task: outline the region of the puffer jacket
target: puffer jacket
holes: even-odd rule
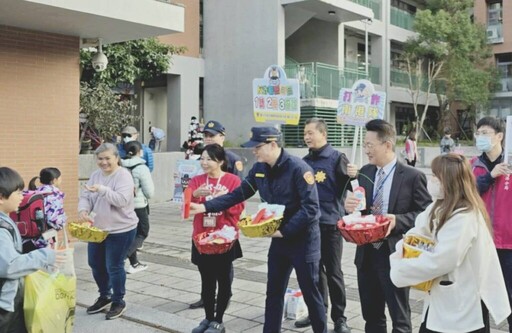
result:
[[[134,182],[135,188],[135,192],[134,205],[135,209],[147,207],[148,201],[154,194],[154,184],[151,175],[150,171],[146,164],[146,161],[140,157],[136,156],[131,158],[122,160],[121,162],[123,167],[127,168],[131,171]]]

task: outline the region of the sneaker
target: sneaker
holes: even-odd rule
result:
[[[126,267],[126,273],[131,274],[132,274],[146,270],[149,267],[146,265],[138,262],[133,265],[129,265],[127,269]]]
[[[189,308],[192,309],[196,309],[204,307],[204,304],[202,298],[197,301],[189,305]]]
[[[298,328],[302,328],[307,327],[311,325],[311,322],[309,316],[305,316],[295,321],[294,325]]]
[[[97,299],[93,305],[87,308],[87,313],[90,314],[94,314],[102,311],[112,304],[112,302],[110,298],[105,297],[101,297]]]
[[[209,327],[204,333],[225,333],[225,327],[223,323],[219,323],[215,321],[211,321],[213,322],[210,322]]]
[[[342,318],[338,318],[340,319],[337,319],[334,325],[334,332],[337,333],[350,333],[351,331],[346,322],[346,319]]]
[[[115,319],[119,317],[124,313],[126,309],[126,305],[125,304],[117,303],[112,303],[110,310],[108,311],[106,315],[106,319],[111,320],[111,319]]]
[[[138,248],[137,246],[137,250],[141,251],[142,250],[144,249],[144,245],[142,243]]]
[[[199,326],[198,326],[192,330],[192,333],[203,333],[209,328],[210,322],[209,320],[205,319],[200,322]]]

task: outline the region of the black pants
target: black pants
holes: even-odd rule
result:
[[[198,262],[198,267],[201,277],[201,295],[204,305],[205,314],[207,320],[222,323],[223,321],[223,316],[231,296],[232,275],[233,273],[231,260],[212,260],[211,262],[205,261]],[[217,298],[216,296],[217,286],[218,285]],[[217,301],[217,307],[214,306]]]
[[[149,222],[148,207],[134,209],[139,221],[137,227],[137,231],[136,236],[133,242],[128,250],[128,258],[132,266],[138,262],[137,253],[137,248],[141,246],[146,238],[148,237],[150,227]]]
[[[410,160],[406,159],[407,165],[415,167],[416,161],[417,161],[415,156],[415,159],[412,161],[408,161]]]
[[[320,283],[319,288],[322,295],[325,307],[327,310],[329,295],[331,302],[331,319],[335,322],[342,317],[346,321],[344,314],[346,306],[346,292],[343,271],[342,273],[341,263],[343,244],[341,234],[336,225],[320,224],[321,236],[321,258],[319,270],[320,272]]]
[[[409,288],[399,288],[395,287],[390,278],[390,266],[389,259],[390,251],[386,240],[384,243],[379,249],[375,249],[371,244],[365,245],[364,254],[364,260],[361,266],[357,268],[358,286],[361,303],[362,313],[365,323],[365,333],[387,333],[385,306],[387,305],[392,321],[392,333],[412,333],[411,312],[409,304]]]
[[[472,331],[468,333],[490,333],[490,329],[489,314],[488,310],[483,302],[481,302],[482,311],[484,324],[484,327],[480,329],[473,331]],[[419,331],[419,333],[441,333],[439,332],[433,331],[426,328],[426,319],[421,325]],[[426,313],[425,318],[428,318],[428,308]]]
[[[14,312],[10,312],[0,308],[0,333],[26,333],[27,331],[25,325],[23,305],[23,294],[20,286],[14,300]]]

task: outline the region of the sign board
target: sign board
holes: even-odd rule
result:
[[[280,124],[298,125],[300,117],[300,100],[299,83],[297,79],[287,79],[285,72],[280,66],[272,65],[266,70],[263,78],[257,78],[253,80],[253,111],[256,122]]]
[[[199,160],[177,160],[176,165],[174,177],[174,191],[173,202],[183,202],[183,190],[187,187],[189,182],[194,176],[199,175],[204,173]]]
[[[369,121],[375,119],[383,119],[386,105],[386,93],[375,91],[373,84],[367,80],[357,80],[351,89],[344,88],[340,90],[337,113],[337,123],[359,126],[363,126]]]

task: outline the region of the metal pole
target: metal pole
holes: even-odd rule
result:
[[[365,69],[366,79],[370,78],[369,77],[368,57],[368,19],[366,19],[364,20],[365,28]]]

